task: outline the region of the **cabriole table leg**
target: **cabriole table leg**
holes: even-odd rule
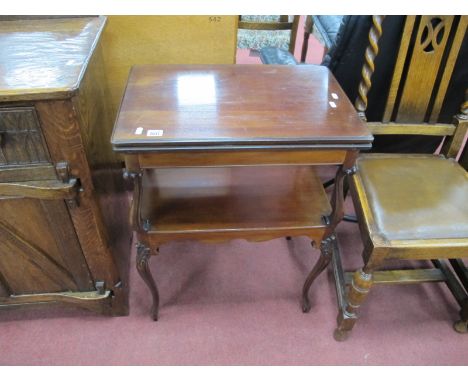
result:
[[[159,293],[157,287],[150,270],[149,266],[149,262],[151,255],[151,249],[139,243],[137,246],[137,263],[136,261],[137,269],[139,274],[150,290],[152,296],[153,302],[151,314],[154,321],[158,321],[159,309]]]
[[[302,311],[305,313],[309,312],[311,308],[309,297],[309,291],[312,284],[321,272],[326,269],[331,260],[332,252],[333,245],[332,244],[335,239],[335,235],[332,235],[322,241],[320,246],[321,254],[319,259],[312,270],[309,274],[304,284],[302,292]]]

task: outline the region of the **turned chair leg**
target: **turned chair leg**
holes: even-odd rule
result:
[[[334,333],[335,340],[342,341],[348,337],[356,322],[358,317],[358,310],[366,298],[373,283],[373,271],[381,265],[385,261],[386,249],[378,248],[371,249],[365,248],[363,253],[363,257],[366,265],[361,269],[354,272],[351,284],[349,287],[343,309],[340,309],[337,319],[337,327]]]
[[[357,311],[367,296],[372,285],[373,279],[372,273],[368,273],[361,269],[354,272],[352,281],[347,294],[347,299],[345,307],[339,313],[337,319],[337,327],[334,333],[334,338],[338,341],[343,341],[348,337],[356,322],[358,317],[357,315]]]
[[[309,291],[312,284],[321,272],[326,269],[331,260],[333,248],[333,242],[336,236],[332,235],[322,241],[320,246],[321,254],[317,262],[307,277],[303,287],[302,294],[302,311],[305,313],[309,312],[311,308],[309,297]]]
[[[137,244],[137,260],[136,264],[137,268],[139,274],[150,290],[152,297],[153,302],[152,306],[151,315],[153,320],[156,321],[158,320],[159,310],[159,293],[155,282],[150,271],[149,265],[149,261],[151,256],[151,249],[141,244]]]

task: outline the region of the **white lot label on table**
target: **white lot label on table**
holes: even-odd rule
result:
[[[163,134],[163,130],[148,130],[147,132],[147,136],[162,136]]]

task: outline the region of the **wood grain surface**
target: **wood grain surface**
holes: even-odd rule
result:
[[[78,88],[82,76],[105,23],[105,17],[76,17],[72,18],[38,19],[34,20],[23,19],[0,22],[0,101],[22,101],[38,99],[66,98]]]
[[[369,146],[372,140],[372,136],[327,68],[318,66],[229,65],[144,65],[132,67],[126,91],[113,134],[112,142],[116,150],[132,151],[132,147],[141,150],[144,146],[152,150],[163,147],[191,147],[215,145],[302,145],[335,145],[348,148],[350,144]]]

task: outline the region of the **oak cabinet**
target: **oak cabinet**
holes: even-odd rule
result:
[[[71,305],[106,314],[123,315],[128,313],[127,273],[131,236],[127,221],[127,199],[122,178],[122,159],[113,153],[109,143],[114,112],[109,108],[106,79],[102,66],[100,39],[106,21],[105,17],[39,18],[5,18],[0,21],[0,160],[0,309],[24,307],[30,305]]]

